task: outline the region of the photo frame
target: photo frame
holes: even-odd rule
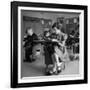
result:
[[[88,66],[87,55],[87,24],[88,26],[87,19],[87,15],[88,9],[87,11],[87,6],[81,5],[74,5],[60,4],[42,3],[28,2],[24,2],[15,1],[11,2],[11,87],[13,88],[24,87],[28,87],[47,86],[59,85],[78,84],[82,84],[87,83],[88,79],[87,64]],[[48,28],[51,29],[55,20],[59,21],[63,26],[62,32],[72,37],[71,35],[72,35],[70,31],[71,30],[75,31],[77,28],[78,33],[80,34],[79,39],[79,60],[74,62],[77,64],[73,64],[73,62],[72,60],[71,62],[72,64],[66,64],[65,62],[66,67],[65,72],[58,75],[49,75],[51,76],[44,75],[37,72],[43,72],[44,70],[44,69],[43,65],[38,62],[35,64],[28,64],[31,62],[26,62],[24,63],[23,61],[25,53],[25,51],[23,54],[23,40],[25,32],[24,29],[25,31],[30,24],[30,28],[33,27],[32,29],[34,30],[37,35],[41,35],[40,37],[43,35],[39,34],[42,33],[42,30],[48,30]],[[38,41],[38,43],[40,43],[42,45],[42,41]],[[38,70],[34,69],[36,68],[39,67],[39,69]],[[48,54],[45,50],[44,53]],[[44,54],[44,58],[49,56],[45,56]],[[44,44],[43,44],[44,47],[46,45]],[[78,74],[76,73],[78,70]],[[62,18],[64,17],[65,19]],[[78,25],[77,27],[75,26]],[[76,63],[79,62],[78,64]],[[35,67],[33,66],[36,65]],[[75,68],[78,67],[77,69]],[[70,58],[72,58],[71,56]],[[66,61],[62,61],[64,62]],[[41,64],[41,68],[40,66]],[[69,67],[69,71],[68,69]],[[41,47],[40,48],[41,50]],[[67,58],[66,59],[67,61]],[[38,63],[40,64],[37,64]]]

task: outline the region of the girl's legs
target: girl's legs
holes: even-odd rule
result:
[[[56,68],[55,66],[57,73],[60,73],[62,69],[62,66],[63,62],[59,56],[55,53],[56,63]]]
[[[56,63],[56,59],[55,54],[52,55],[53,67],[53,72],[56,72],[56,67],[57,69]]]
[[[27,61],[31,62],[32,61],[30,57],[30,55],[32,55],[31,49],[29,48],[27,49],[25,49],[25,61]]]
[[[53,64],[54,68],[53,66],[53,72],[55,72],[57,74],[58,67],[60,66],[59,58],[57,54],[55,53],[54,53],[52,58],[53,60]]]

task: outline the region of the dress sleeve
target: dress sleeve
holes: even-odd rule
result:
[[[33,40],[38,40],[38,37],[35,33],[33,36]]]

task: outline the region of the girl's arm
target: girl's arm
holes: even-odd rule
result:
[[[28,39],[26,34],[25,36],[24,34],[23,44],[24,48],[26,46],[27,40]]]

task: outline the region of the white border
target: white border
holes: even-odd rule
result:
[[[18,83],[31,83],[38,82],[42,82],[49,81],[47,82],[52,81],[57,81],[72,80],[79,80],[84,79],[84,56],[83,58],[84,54],[84,44],[83,46],[84,40],[84,11],[82,10],[66,9],[59,9],[45,8],[31,7],[20,7],[19,5],[18,10]],[[24,10],[31,10],[35,11],[33,10],[37,11],[35,10],[42,11],[51,11],[58,12],[56,11],[61,12],[68,12],[81,13],[80,16],[80,71],[79,69],[80,73],[81,74],[75,75],[65,75],[51,76],[44,76],[30,77],[25,77],[21,79],[21,9]]]

